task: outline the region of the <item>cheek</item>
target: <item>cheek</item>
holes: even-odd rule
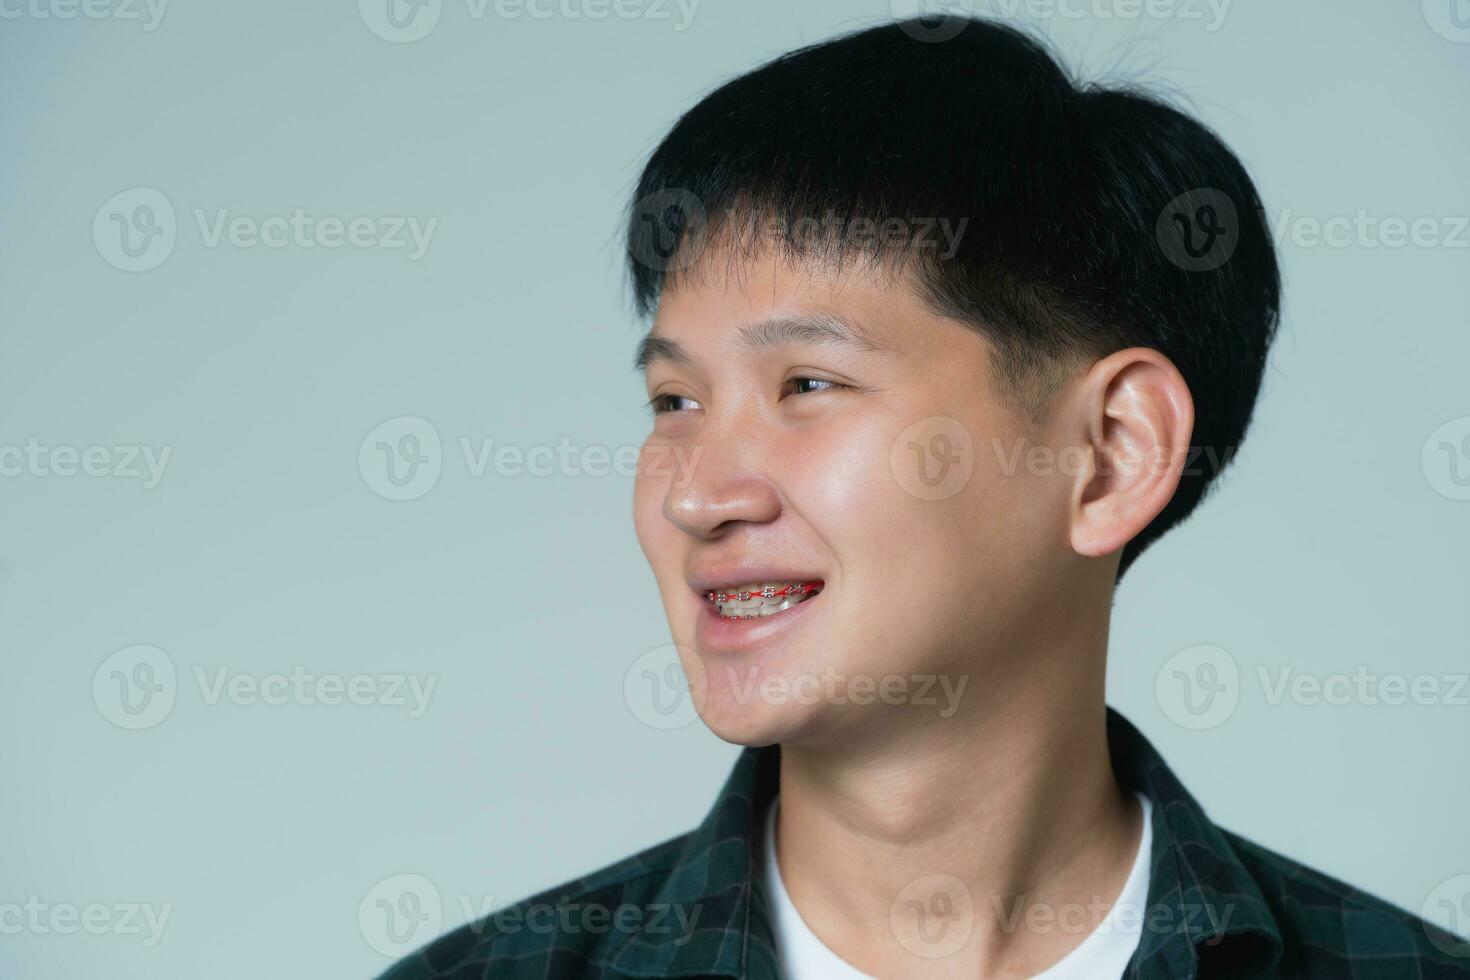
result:
[[[649,447],[645,445],[634,477],[633,494],[633,514],[635,534],[646,559],[660,580],[667,562],[679,560],[671,551],[677,529],[664,517],[663,506],[668,494],[671,477],[661,469],[651,465]]]
[[[901,569],[942,568],[956,555],[968,555],[1010,506],[1018,488],[1001,480],[994,463],[982,456],[982,438],[968,435],[978,429],[968,422],[962,435],[912,422],[910,413],[863,413],[796,436],[778,454],[786,463],[782,482],[793,505],[850,574],[861,575],[873,568]]]
[[[687,592],[683,579],[684,541],[679,531],[663,515],[663,506],[669,487],[670,477],[646,473],[641,467],[634,479],[633,512],[635,533],[640,547],[656,581],[675,642],[686,645],[692,642],[693,612],[681,599]]]
[[[813,529],[840,564],[866,550],[873,535],[873,519],[893,509],[899,502],[894,494],[899,489],[889,473],[886,462],[892,427],[885,419],[854,415],[851,419],[831,421],[819,427],[791,435],[772,456],[781,462],[783,473],[778,480],[791,507],[799,513],[801,521]]]
[[[865,417],[804,437],[800,445],[787,448],[784,457],[800,461],[785,478],[792,503],[834,557],[842,580],[839,594],[844,616],[862,622],[871,638],[899,642],[928,626],[940,631],[981,610],[1008,605],[1040,550],[1051,547],[1052,528],[1046,523],[1047,493],[1023,468],[1007,469],[997,457],[988,433],[973,419],[965,426],[974,436],[964,449],[963,471],[954,480],[940,480],[941,468],[931,453],[925,460],[908,451],[916,444],[929,454],[929,432],[921,429],[916,438],[910,417]],[[914,467],[924,462],[930,484],[915,480]],[[958,454],[962,449],[954,439],[935,448]],[[893,636],[886,635],[889,625],[899,628]],[[893,615],[901,608],[912,615]]]
[[[646,553],[649,540],[654,531],[654,519],[660,517],[657,489],[653,484],[653,479],[645,475],[641,468],[634,476],[633,495],[633,516],[636,536]]]

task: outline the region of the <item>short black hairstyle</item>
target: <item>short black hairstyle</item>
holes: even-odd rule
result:
[[[626,225],[628,265],[636,311],[651,315],[663,290],[696,268],[691,258],[713,240],[731,241],[737,216],[758,216],[765,226],[785,229],[773,241],[790,257],[840,262],[866,257],[895,272],[907,273],[931,308],[971,325],[994,345],[992,374],[1020,418],[1043,423],[1061,371],[1134,345],[1159,350],[1177,366],[1192,392],[1197,418],[1184,476],[1169,505],[1122,551],[1119,576],[1151,542],[1191,513],[1245,436],[1279,317],[1280,272],[1257,190],[1239,160],[1208,127],[1135,85],[1109,87],[1073,80],[1043,44],[1010,26],[986,19],[943,17],[885,23],[793,51],[720,86],[683,115],[651,154],[637,184]],[[896,218],[910,225],[941,218],[966,229],[950,253],[900,238],[857,241],[845,231],[864,221],[881,226]],[[828,233],[796,234],[803,225]]]

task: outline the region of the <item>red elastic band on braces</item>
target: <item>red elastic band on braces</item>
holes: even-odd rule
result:
[[[747,600],[757,597],[771,598],[794,594],[805,594],[819,590],[822,586],[816,583],[798,583],[778,589],[774,587],[767,587],[758,591],[747,591],[726,593],[713,591],[706,593],[707,598],[717,603],[721,603],[739,600]]]

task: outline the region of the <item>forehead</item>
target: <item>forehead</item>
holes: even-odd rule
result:
[[[785,345],[819,346],[866,353],[890,349],[874,339],[867,330],[841,315],[821,310],[798,310],[776,313],[771,316],[739,325],[726,339],[740,350],[752,353]],[[696,359],[685,344],[669,334],[654,330],[640,342],[634,366],[643,371],[654,361],[662,360],[680,364],[692,363]]]
[[[940,317],[928,308],[907,276],[888,269],[830,265],[768,254],[755,257],[707,256],[665,284],[649,334],[639,349],[639,368],[658,358],[677,360],[695,350],[717,348],[727,353],[753,352],[784,344],[841,348],[856,352],[906,351],[922,345]]]

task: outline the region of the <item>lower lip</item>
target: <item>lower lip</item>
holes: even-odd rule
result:
[[[713,602],[701,597],[701,609],[696,626],[695,640],[700,649],[716,653],[736,654],[749,652],[767,644],[778,641],[808,618],[809,608],[820,599],[823,593],[818,592],[794,606],[770,616],[746,618],[728,618],[720,616]]]

